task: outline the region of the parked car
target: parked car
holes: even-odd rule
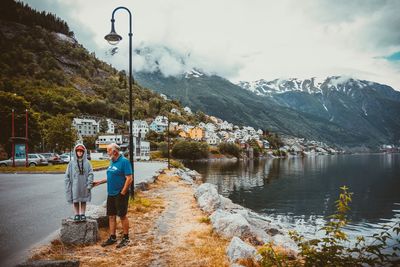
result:
[[[34,153],[36,154],[28,154],[28,166],[32,166],[30,167],[37,166],[44,166],[48,165],[48,161],[46,160],[44,156]],[[0,161],[0,165],[1,167],[12,166],[12,162],[13,164],[12,158],[11,158],[7,160]],[[20,159],[15,159],[15,166],[25,166],[26,160],[25,158],[18,158]]]
[[[65,153],[60,155],[61,163],[69,163],[71,159],[70,154],[71,153]],[[72,158],[73,160],[73,157]]]
[[[60,157],[57,153],[40,153],[40,155],[44,156],[47,160],[49,163],[56,164],[61,164],[62,162],[61,158]]]

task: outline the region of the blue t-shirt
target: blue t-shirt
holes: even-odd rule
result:
[[[107,187],[108,195],[111,196],[115,196],[119,194],[123,188],[124,185],[126,180],[126,176],[128,176],[132,174],[132,170],[131,165],[129,160],[122,156],[118,156],[120,157],[115,161],[111,161],[109,166],[107,170]]]

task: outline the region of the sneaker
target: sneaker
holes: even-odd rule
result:
[[[102,247],[105,247],[113,244],[117,242],[116,238],[112,238],[111,235],[106,241],[101,244]]]
[[[75,215],[74,218],[74,222],[79,222],[80,220],[80,215]]]
[[[128,245],[130,242],[129,238],[123,237],[125,238],[122,238],[120,242],[116,247],[117,248],[121,248]]]
[[[86,217],[83,213],[81,216],[80,214],[80,220],[81,222],[85,222],[86,221]]]

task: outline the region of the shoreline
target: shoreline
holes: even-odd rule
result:
[[[265,218],[248,209],[233,203],[228,199],[218,194],[213,184],[201,183],[202,177],[195,171],[186,168],[169,170],[164,169],[153,181],[149,181],[143,188],[136,187],[138,201],[149,196],[151,201],[160,201],[167,204],[155,204],[154,209],[149,208],[149,214],[144,213],[129,218],[136,221],[131,231],[135,231],[132,241],[136,249],[129,247],[125,249],[135,258],[138,256],[137,243],[141,238],[135,226],[148,235],[152,234],[154,239],[161,243],[165,242],[163,235],[173,238],[180,237],[179,242],[180,246],[177,252],[170,251],[177,245],[173,243],[165,246],[168,255],[156,255],[160,253],[155,251],[150,255],[145,255],[150,259],[161,256],[161,262],[164,256],[166,261],[179,262],[179,257],[185,257],[190,254],[200,260],[206,256],[196,255],[198,248],[196,244],[210,239],[213,244],[219,244],[212,251],[208,251],[205,255],[219,252],[206,260],[211,262],[212,258],[218,259],[223,266],[229,266],[238,260],[229,255],[228,250],[237,249],[234,245],[238,242],[251,248],[253,252],[248,259],[256,261],[256,250],[264,243],[272,241],[290,255],[296,255],[296,251],[286,244],[291,242],[287,235],[287,230],[273,224]],[[62,258],[69,259],[76,259],[90,262],[84,266],[97,266],[101,259],[96,256],[89,257],[83,251],[100,251],[112,255],[113,250],[104,249],[99,246],[99,242],[94,245],[86,246],[78,249],[62,248]],[[60,243],[53,240],[51,244],[37,249],[31,255],[30,260],[51,259],[61,256],[50,254],[60,248]],[[107,233],[103,228],[100,232],[101,241],[107,237]],[[203,251],[211,245],[209,240],[202,246]],[[142,225],[141,219],[146,220],[152,218],[146,225]],[[180,251],[183,247],[185,252],[182,256]],[[133,205],[133,211],[139,208]],[[152,247],[153,242],[146,245]],[[150,262],[143,262],[144,258],[141,262],[145,264]],[[207,264],[198,266],[210,266]],[[187,239],[191,240],[188,245]],[[187,208],[182,210],[182,206]],[[187,233],[188,229],[192,231]],[[173,221],[172,225],[169,220]]]

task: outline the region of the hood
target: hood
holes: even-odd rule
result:
[[[74,157],[75,158],[77,159],[76,153],[76,149],[78,146],[82,146],[84,149],[83,157],[82,157],[84,161],[87,161],[87,151],[86,147],[82,144],[79,144],[75,145],[73,152],[74,151],[73,155]]]

